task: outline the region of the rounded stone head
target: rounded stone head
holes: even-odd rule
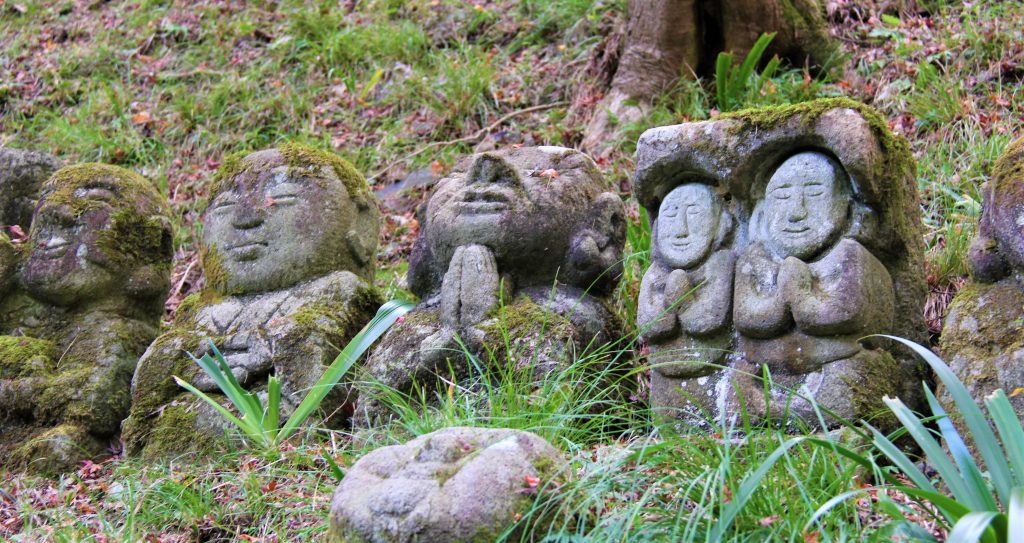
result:
[[[62,168],[47,180],[43,187],[39,205],[34,213],[27,243],[28,252],[22,275],[22,281],[29,293],[56,305],[69,306],[125,294],[135,298],[157,299],[165,296],[173,252],[169,214],[166,200],[147,179],[122,168],[100,164],[84,164]]]
[[[989,275],[994,280],[1004,275],[1011,269],[1024,273],[1024,138],[1020,138],[1010,144],[995,165],[992,180],[987,183],[984,195],[984,206],[979,227],[980,238],[974,243],[971,255],[973,270],[976,277]],[[986,244],[992,246],[989,250],[983,250]],[[1002,268],[1000,273],[995,273],[994,268]]]
[[[204,216],[203,262],[208,284],[221,293],[238,294],[278,290],[335,271],[347,270],[365,278],[372,276],[379,228],[379,212],[369,193],[365,179],[349,163],[330,153],[296,145],[286,145],[279,148],[255,152],[244,157],[226,160],[216,178],[210,205]]]
[[[763,201],[759,203],[761,218],[761,238],[779,257],[793,256],[802,259],[812,258],[834,243],[847,227],[851,206],[851,190],[850,183],[841,165],[832,158],[820,152],[800,152],[786,159],[776,170],[768,181]]]
[[[559,147],[512,148],[479,154],[461,162],[449,176],[441,180],[425,208],[421,237],[411,263],[411,277],[425,264],[431,265],[434,281],[443,272],[457,247],[469,244],[482,244],[492,250],[502,273],[514,276],[518,285],[551,285],[554,279],[586,289],[595,278],[620,259],[625,232],[623,203],[614,193],[605,192],[607,186],[592,160],[578,151]],[[424,252],[429,253],[428,262],[423,262]]]
[[[716,246],[721,243],[724,236],[731,226],[730,217],[721,199],[710,186],[699,183],[688,183],[676,187],[666,195],[658,210],[655,240],[658,256],[669,267],[679,269],[689,269],[702,263]]]

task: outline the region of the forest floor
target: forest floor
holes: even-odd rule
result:
[[[171,200],[175,211],[176,265],[167,321],[181,298],[203,286],[196,237],[211,177],[226,153],[295,141],[337,151],[363,171],[380,195],[387,219],[380,256],[379,284],[390,296],[401,293],[404,264],[418,229],[413,210],[429,186],[466,153],[510,144],[577,146],[589,116],[607,90],[623,37],[625,0],[380,0],[331,2],[198,0],[187,2],[163,0],[0,0],[0,145],[48,151],[67,163],[99,160],[133,169],[155,181]],[[881,110],[894,132],[907,138],[916,160],[928,251],[927,278],[933,293],[925,312],[935,337],[946,306],[966,275],[966,253],[980,214],[980,188],[1005,145],[1023,133],[1024,119],[1024,5],[1018,2],[977,2],[829,0],[828,19],[846,54],[825,74],[792,65],[774,75],[764,87],[742,98],[742,107],[792,103],[825,96],[849,96]],[[453,422],[439,415],[357,447],[337,435],[314,437],[274,460],[240,451],[211,466],[140,466],[117,455],[54,482],[5,472],[0,483],[0,537],[21,540],[288,540],[321,533],[333,481],[322,454],[349,465],[362,450]],[[627,195],[637,136],[648,127],[711,118],[719,114],[713,79],[684,79],[657,99],[647,120],[620,127],[618,139],[606,154],[594,158],[612,186]],[[869,493],[834,526],[800,529],[814,507],[806,489],[791,485],[779,493],[807,503],[776,519],[771,498],[741,514],[737,535],[826,540],[879,532],[881,499]],[[821,476],[816,493],[841,492],[851,479],[808,451],[779,475]],[[581,438],[566,448],[580,466],[605,462],[608,445]],[[635,259],[616,297],[628,316],[646,260]],[[725,451],[713,440],[690,450],[692,464],[718,470]],[[663,521],[665,514],[643,510],[635,525],[631,517],[606,533],[636,534]],[[628,484],[610,475],[603,479],[620,511],[631,511]],[[643,217],[629,197],[632,239],[643,239]],[[722,474],[724,490],[713,497],[726,504],[730,485],[747,472]],[[665,468],[661,457],[652,465],[631,464],[630,474]],[[617,440],[622,448],[633,446],[634,436]],[[626,248],[637,255],[647,247]]]

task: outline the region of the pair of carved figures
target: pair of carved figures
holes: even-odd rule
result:
[[[923,374],[913,359],[881,349],[877,341],[861,337],[890,332],[921,340],[923,325],[919,316],[925,292],[919,269],[923,259],[919,227],[913,223],[917,201],[912,166],[906,149],[894,141],[877,115],[845,100],[818,102],[708,122],[659,128],[648,131],[640,138],[635,192],[652,219],[652,264],[641,285],[637,322],[652,354],[652,406],[664,415],[693,424],[726,421],[742,409],[755,418],[819,423],[811,398],[825,409],[826,421],[869,419],[881,411],[883,395],[900,395],[913,403]],[[762,379],[770,374],[775,386],[766,394]]]
[[[55,160],[29,153],[0,148],[0,199],[4,215],[0,219],[16,234],[14,241],[0,234],[0,436],[0,464],[50,472],[68,470],[80,460],[101,454],[109,447],[129,409],[129,384],[138,358],[156,335],[169,282],[172,253],[172,239],[167,202],[149,181],[125,169],[99,164],[85,164],[63,168],[50,175],[57,165]],[[26,239],[17,238],[22,231],[28,231]]]

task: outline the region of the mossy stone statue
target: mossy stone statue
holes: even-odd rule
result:
[[[42,153],[4,147],[0,147],[0,228],[18,225],[24,232],[28,231],[32,214],[38,203],[40,189],[49,176],[61,166],[55,158]]]
[[[532,147],[482,153],[465,159],[440,183],[421,211],[421,230],[410,261],[409,285],[423,301],[385,336],[371,354],[364,369],[369,379],[401,392],[411,392],[414,385],[432,386],[439,377],[464,379],[471,371],[462,353],[463,346],[486,362],[486,352],[504,352],[506,331],[517,361],[540,377],[564,365],[572,346],[578,352],[614,339],[617,320],[602,300],[619,281],[625,232],[623,202],[607,186],[591,159],[576,151],[558,147]],[[356,424],[370,424],[389,415],[371,391],[359,400]]]
[[[16,257],[17,283],[0,296],[0,406],[0,464],[53,474],[73,468],[80,461],[106,453],[129,409],[131,377],[139,357],[156,336],[168,286],[172,256],[172,236],[166,199],[144,178],[121,168],[97,164],[85,164],[60,169],[44,183],[27,241],[10,252],[0,239],[0,258]]]
[[[330,153],[296,145],[286,146],[228,158],[218,173],[203,221],[202,260],[207,284],[201,293],[187,298],[178,309],[175,324],[152,344],[140,361],[132,383],[132,410],[123,430],[129,454],[152,458],[213,451],[224,434],[222,417],[174,383],[175,374],[220,399],[218,387],[185,354],[206,352],[208,339],[220,349],[239,382],[250,391],[265,391],[267,377],[272,373],[282,381],[283,413],[290,413],[351,337],[370,319],[382,300],[371,284],[380,225],[379,212],[363,177],[347,162]],[[322,421],[341,425],[349,413],[346,388],[340,385],[322,404]]]
[[[652,219],[652,264],[642,282],[637,321],[650,352],[653,408],[666,419],[692,425],[727,422],[744,410],[756,420],[820,425],[810,398],[826,409],[825,421],[870,419],[885,427],[883,395],[899,396],[913,406],[920,400],[920,382],[928,376],[914,356],[863,336],[886,332],[919,341],[926,339],[922,311],[926,290],[922,273],[923,249],[913,163],[904,141],[895,138],[877,113],[848,99],[825,99],[797,105],[725,114],[716,120],[650,129],[640,137],[634,192]],[[766,395],[762,378],[770,376],[775,384]]]
[[[940,353],[978,402],[1000,387],[1011,395],[1017,388],[1024,387],[1024,138],[1020,138],[1009,145],[997,162],[991,180],[985,185],[982,216],[979,227],[979,235],[970,248],[971,280],[958,292],[949,309],[941,337]],[[1024,395],[1017,394],[1009,398],[1019,416],[1024,416]],[[948,404],[952,401],[943,391],[939,399]]]

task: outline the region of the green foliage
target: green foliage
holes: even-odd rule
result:
[[[775,33],[765,33],[758,38],[738,68],[734,67],[732,53],[725,52],[719,53],[716,62],[715,78],[718,109],[723,112],[739,109],[748,101],[751,95],[759,93],[765,84],[775,73],[781,62],[778,57],[773,57],[765,66],[759,76],[755,71],[765,51],[775,36]]]
[[[342,350],[284,424],[280,425],[280,414],[281,391],[279,379],[275,376],[268,378],[267,403],[265,408],[256,394],[246,390],[239,384],[220,351],[211,342],[210,346],[214,356],[206,354],[201,358],[189,355],[214,381],[240,414],[241,418],[237,417],[221,404],[190,384],[174,375],[175,382],[210,405],[228,421],[238,428],[251,445],[268,450],[274,450],[292,435],[307,418],[318,409],[320,404],[330,391],[368,348],[400,317],[412,309],[413,304],[392,299],[381,307],[376,315]]]
[[[896,398],[886,398],[885,402],[901,423],[904,431],[913,439],[937,473],[938,486],[889,437],[868,425],[875,447],[913,486],[878,468],[873,457],[861,455],[833,444],[821,444],[875,472],[897,490],[923,503],[931,504],[940,514],[939,519],[950,531],[948,540],[957,542],[1018,543],[1024,538],[1024,430],[1004,391],[997,390],[983,400],[990,416],[985,416],[966,388],[944,361],[927,349],[907,340],[891,336],[880,336],[899,342],[914,351],[928,363],[951,397],[976,452],[971,450],[930,388],[923,385],[932,415],[924,419]],[[818,519],[832,507],[860,492],[856,491],[837,496],[822,506],[812,520]],[[917,539],[937,541],[927,533],[916,533]],[[938,426],[938,433],[926,426],[931,422]],[[978,466],[984,464],[987,474]]]

